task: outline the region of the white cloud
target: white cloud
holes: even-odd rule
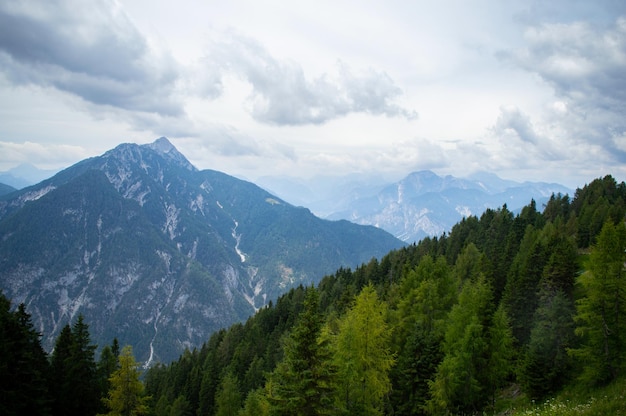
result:
[[[234,73],[251,84],[252,89],[247,101],[248,112],[259,122],[280,125],[321,124],[346,115],[359,112],[392,117],[417,118],[417,112],[405,109],[393,103],[403,92],[386,73],[371,68],[355,72],[345,63],[339,61],[335,70],[310,79],[300,65],[291,61],[281,61],[271,56],[265,48],[254,40],[231,32],[222,39],[212,43],[203,62],[206,68],[206,78],[201,83],[210,98],[222,92],[223,88],[220,73]]]

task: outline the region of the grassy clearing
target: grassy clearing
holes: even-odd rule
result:
[[[607,386],[593,390],[585,389],[579,386],[574,386],[567,388],[557,396],[538,404],[531,402],[521,397],[511,403],[509,409],[498,413],[502,415],[529,416],[558,416],[581,415],[587,416],[626,415],[626,377],[625,377]]]

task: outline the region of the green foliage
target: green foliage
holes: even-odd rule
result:
[[[475,279],[466,281],[460,294],[458,304],[454,305],[448,316],[443,346],[444,358],[437,370],[436,378],[430,383],[432,398],[428,407],[435,413],[448,409],[454,410],[458,412],[472,412],[478,410],[484,403],[486,399],[485,386],[487,386],[489,341],[487,326],[492,295],[490,289],[483,276],[479,275]]]
[[[623,221],[616,226],[609,220],[604,226],[591,253],[587,272],[580,276],[580,283],[584,292],[583,297],[578,300],[576,320],[579,325],[575,332],[582,337],[582,345],[571,352],[583,362],[583,379],[595,383],[605,383],[613,380],[623,371],[626,352],[626,251],[626,226]]]
[[[317,415],[326,413],[332,400],[332,384],[334,376],[334,369],[331,364],[330,359],[331,351],[328,344],[328,340],[321,337],[322,319],[319,310],[319,295],[315,288],[311,287],[306,290],[306,297],[304,301],[304,309],[299,318],[297,323],[285,341],[284,350],[284,357],[269,378],[268,399],[271,405],[272,414],[283,415]]]
[[[270,406],[264,393],[262,389],[259,389],[250,391],[246,398],[243,409],[240,411],[239,416],[269,416],[270,412]]]
[[[143,383],[139,379],[140,372],[139,365],[135,360],[133,355],[131,346],[125,346],[122,350],[119,357],[119,368],[112,375],[110,379],[111,387],[107,397],[103,398],[103,401],[109,411],[105,416],[136,416],[148,414],[148,408],[147,404],[149,397],[145,396]]]
[[[25,306],[20,304],[17,310],[12,312],[10,302],[1,292],[0,295],[0,414],[9,416],[32,415],[49,415],[49,402],[51,398],[48,392],[48,380],[49,368],[45,353],[41,347],[40,340],[40,334],[35,331],[30,316],[25,310]]]
[[[239,390],[238,381],[236,377],[232,372],[227,372],[221,383],[215,400],[217,409],[215,414],[218,416],[237,416],[242,406],[241,394]]]
[[[387,325],[387,304],[379,299],[372,285],[367,285],[356,298],[354,305],[339,322],[339,331],[335,340],[334,362],[337,368],[337,379],[336,406],[344,413],[352,415],[373,415],[382,414],[384,399],[391,387],[389,372],[395,361],[390,348],[391,332]]]
[[[599,374],[610,375],[595,381],[609,381],[623,373],[619,357],[611,355],[605,366],[603,327],[597,320],[601,304],[623,305],[617,280],[599,282],[595,275],[617,276],[625,258],[617,256],[617,243],[587,225],[586,232],[595,243],[588,262],[580,263],[579,215],[587,215],[595,203],[589,195],[605,195],[606,209],[599,206],[595,218],[606,218],[615,225],[620,209],[619,201],[623,187],[603,179],[578,192],[574,199],[558,195],[549,200],[543,215],[532,201],[516,217],[504,207],[460,222],[448,235],[428,239],[392,252],[379,261],[375,259],[352,270],[343,268],[321,280],[318,289],[297,287],[263,308],[246,322],[214,333],[201,349],[185,352],[176,362],[152,367],[145,376],[147,392],[154,397],[154,415],[214,414],[227,408],[225,402],[238,402],[231,409],[241,415],[307,414],[302,403],[326,403],[307,407],[310,414],[394,414],[399,415],[496,412],[503,410],[501,389],[518,392],[516,401],[547,397],[578,383],[573,377],[579,368],[589,381]],[[239,400],[225,400],[227,391],[240,393]],[[625,333],[608,325],[611,337]],[[623,341],[609,340],[609,348],[619,347]],[[621,236],[623,224],[613,226],[616,234]],[[616,258],[603,254],[612,246]],[[587,270],[574,285],[582,267]]]
[[[574,334],[574,306],[572,300],[560,290],[553,294],[545,293],[535,314],[535,318],[528,345],[524,352],[520,361],[518,379],[529,396],[536,399],[542,399],[557,391],[568,381],[573,364],[572,360],[568,355],[567,351],[575,345]]]

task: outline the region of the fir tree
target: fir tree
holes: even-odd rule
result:
[[[332,381],[334,372],[331,363],[328,341],[320,337],[322,328],[322,318],[319,311],[319,295],[315,288],[311,287],[306,290],[306,297],[304,301],[304,310],[301,314],[294,328],[285,342],[284,349],[284,360],[280,362],[270,378],[268,385],[268,398],[274,414],[295,415],[316,415],[328,413],[332,398]]]

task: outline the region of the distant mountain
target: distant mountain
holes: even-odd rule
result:
[[[10,193],[16,190],[17,189],[13,187],[4,183],[0,183],[0,196]]]
[[[518,182],[502,179],[493,173],[479,172],[465,178],[450,176],[440,176],[430,171],[419,171],[411,173],[399,181],[390,181],[379,175],[352,175],[340,177],[315,177],[307,180],[282,177],[264,177],[257,180],[260,185],[290,202],[308,207],[319,216],[330,219],[345,219],[360,224],[374,225],[387,231],[406,242],[418,241],[427,236],[441,235],[464,217],[475,215],[479,216],[488,208],[499,208],[506,203],[509,210],[515,212],[534,199],[539,206],[548,200],[552,193],[572,194],[573,190],[559,184],[536,182]]]
[[[380,189],[374,186],[371,193],[363,193],[341,209],[326,217],[330,219],[347,219],[359,224],[374,225],[388,231],[405,242],[418,241],[427,236],[441,235],[464,217],[473,215],[480,216],[487,208],[498,208],[506,204],[508,209],[514,212],[520,209],[534,199],[540,207],[553,194],[572,194],[572,190],[559,184],[538,182],[527,182],[521,183],[501,179],[494,174],[480,173],[467,178],[457,178],[449,175],[439,176],[430,171],[418,171],[410,174],[400,181]]]
[[[402,242],[379,228],[317,218],[308,209],[295,207],[255,185],[212,170],[199,171],[164,137],[148,145],[123,144],[100,156],[84,160],[37,184],[0,198],[0,287],[15,304],[24,302],[37,327],[45,336],[44,345],[50,349],[61,328],[80,314],[84,315],[95,343],[105,346],[116,336],[122,344],[132,344],[138,359],[149,363],[155,360],[168,361],[177,357],[184,348],[201,345],[213,331],[242,320],[292,286],[316,282],[341,267],[354,267],[402,246]]]
[[[28,186],[33,185],[52,176],[59,171],[55,170],[46,170],[40,169],[31,164],[21,164],[6,171],[0,173],[0,182],[11,186],[17,189],[21,189]]]

